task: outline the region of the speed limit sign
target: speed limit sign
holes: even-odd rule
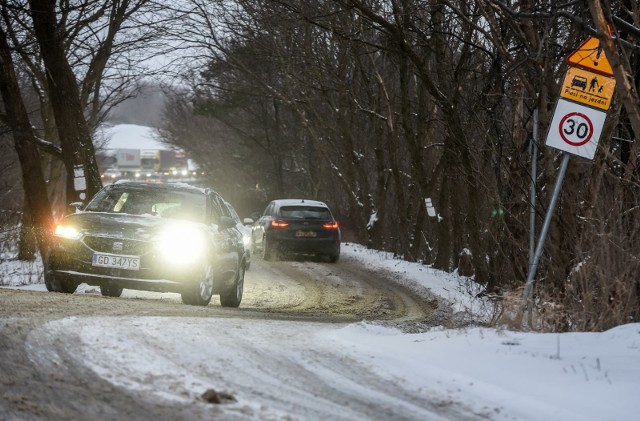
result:
[[[593,159],[607,114],[604,112],[569,101],[563,99],[559,99],[547,136],[546,145],[563,151],[589,159]]]
[[[593,135],[593,124],[587,115],[577,112],[572,112],[563,116],[558,127],[561,138],[566,143],[572,146],[582,146],[588,143],[591,139]]]

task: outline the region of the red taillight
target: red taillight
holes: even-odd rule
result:
[[[331,222],[330,222],[323,224],[323,227],[327,229],[338,229],[339,227],[337,222],[335,221]]]
[[[271,222],[271,226],[275,228],[283,228],[289,226],[289,223],[283,221],[275,220]]]

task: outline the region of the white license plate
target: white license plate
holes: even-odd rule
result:
[[[92,264],[94,266],[101,267],[116,268],[132,270],[140,270],[140,256],[135,256],[117,255],[109,254],[93,253]]]
[[[295,235],[297,236],[295,237],[316,237],[317,235],[318,234],[314,231],[306,231],[298,230]]]

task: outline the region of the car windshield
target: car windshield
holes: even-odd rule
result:
[[[279,213],[281,218],[300,219],[313,219],[328,220],[332,219],[331,215],[328,209],[323,207],[313,206],[285,206],[280,209]]]
[[[176,191],[153,188],[117,186],[113,188],[101,190],[86,207],[85,211],[156,216],[164,218],[180,219],[201,222],[205,222],[206,204],[206,198],[204,194],[193,193],[186,191]]]

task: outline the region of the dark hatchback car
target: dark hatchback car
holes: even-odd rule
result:
[[[246,258],[242,235],[237,228],[223,199],[214,190],[197,188],[182,184],[160,184],[133,182],[117,182],[100,190],[83,210],[67,216],[58,224],[53,235],[48,267],[45,273],[45,284],[50,291],[72,293],[81,282],[100,287],[102,295],[118,297],[124,288],[143,290],[180,293],[185,304],[208,306],[213,294],[219,294],[222,306],[238,307],[242,299]]]
[[[271,260],[280,252],[286,252],[327,256],[331,262],[337,262],[340,255],[341,232],[338,224],[327,205],[320,201],[300,199],[283,199],[272,201],[267,207],[262,215],[254,225],[252,235],[254,248],[261,249],[264,260]]]

